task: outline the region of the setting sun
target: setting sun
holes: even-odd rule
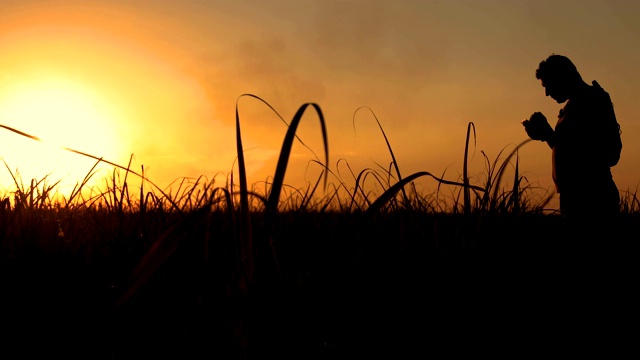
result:
[[[639,0],[484,0],[480,1],[284,0],[0,0],[0,280],[4,357],[85,359],[214,358],[346,358],[353,354],[438,355],[465,344],[495,352],[509,346],[576,353],[576,349],[630,352],[637,347],[628,329],[635,321],[638,299],[631,285],[636,280],[640,222],[640,104]]]
[[[3,134],[3,142],[5,146],[2,157],[12,171],[17,171],[24,182],[33,178],[40,179],[48,174],[52,181],[62,180],[61,185],[73,185],[83,179],[96,161],[87,157],[64,150],[66,148],[77,150],[107,160],[118,159],[127,154],[120,154],[118,134],[114,129],[115,119],[110,117],[111,112],[95,93],[81,85],[62,78],[51,76],[36,81],[17,85],[0,98],[0,123],[40,138],[41,143],[13,133]]]

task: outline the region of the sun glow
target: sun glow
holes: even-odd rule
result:
[[[69,148],[112,161],[123,158],[119,151],[119,137],[114,126],[116,119],[112,119],[110,109],[89,89],[82,85],[63,78],[50,77],[40,79],[36,82],[25,83],[16,85],[0,97],[0,123],[39,138],[41,143],[4,129],[0,138],[3,145],[0,151],[0,155],[14,175],[18,174],[21,180],[26,183],[34,179],[39,180],[45,177],[52,183],[59,180],[61,190],[82,181],[97,161],[63,149]],[[7,171],[2,177],[4,185],[12,183],[11,174]],[[99,169],[104,169],[106,164],[100,164]]]

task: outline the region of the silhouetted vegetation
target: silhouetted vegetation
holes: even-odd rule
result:
[[[566,236],[561,216],[544,210],[553,193],[538,199],[518,168],[517,147],[503,159],[487,160],[486,173],[481,184],[472,184],[464,161],[463,178],[453,182],[424,171],[402,177],[390,144],[386,141],[393,160],[388,170],[365,169],[344,180],[329,169],[328,133],[323,129],[324,159],[313,161],[324,169],[316,182],[299,189],[284,185],[284,177],[296,130],[306,110],[313,109],[325,130],[321,108],[313,103],[302,105],[290,123],[274,177],[269,181],[266,194],[247,187],[239,120],[236,116],[239,184],[231,177],[223,184],[204,178],[178,180],[170,191],[162,191],[146,179],[140,189],[129,189],[128,176],[145,177],[125,167],[117,167],[104,189],[88,189],[82,181],[68,198],[57,196],[55,185],[46,178],[25,185],[14,175],[17,190],[0,198],[0,275],[5,351],[82,359],[211,358],[330,358],[389,353],[401,359],[403,353],[421,355],[486,347],[499,351],[507,343],[550,348],[565,341],[566,332],[579,333],[583,340],[611,336],[624,343],[621,321],[628,318],[634,296],[629,283],[634,279],[637,230],[640,219],[639,203],[635,193],[622,194],[620,222],[607,239],[574,239]],[[437,180],[441,184],[433,194],[418,193],[412,183],[423,175]],[[366,181],[375,181],[383,190],[380,194],[366,190]],[[474,127],[469,123],[465,158]],[[505,176],[512,176],[509,188],[503,187]],[[451,196],[443,197],[440,192],[446,187]]]

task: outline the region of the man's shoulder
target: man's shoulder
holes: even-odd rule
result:
[[[610,101],[610,96],[608,92],[604,90],[604,88],[595,80],[592,81],[590,96],[599,97]]]
[[[588,88],[588,90],[583,92],[578,98],[576,102],[580,108],[587,108],[591,109],[598,108],[607,108],[611,106],[612,102],[611,98],[609,94],[598,82],[594,80]]]

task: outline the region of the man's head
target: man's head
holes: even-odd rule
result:
[[[546,59],[542,61],[536,71],[536,78],[541,80],[542,85],[545,89],[545,94],[560,103],[567,101],[571,96],[579,84],[583,83],[582,78],[577,69],[570,59],[564,56],[556,54],[553,54]]]

